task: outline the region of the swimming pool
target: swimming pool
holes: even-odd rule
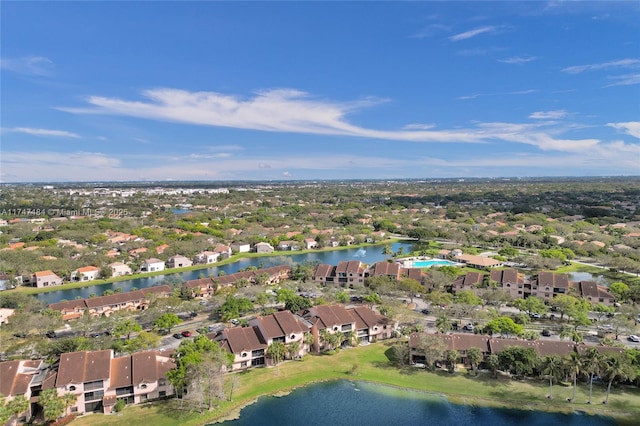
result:
[[[417,268],[428,268],[434,266],[454,266],[457,264],[448,260],[435,260],[431,259],[433,260],[417,260],[412,262],[412,267]]]

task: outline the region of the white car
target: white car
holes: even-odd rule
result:
[[[636,342],[640,342],[640,337],[639,337],[636,335],[629,335],[628,338],[629,341]]]

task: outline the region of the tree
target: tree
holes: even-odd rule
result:
[[[278,365],[284,358],[286,353],[287,353],[287,349],[284,343],[280,342],[273,342],[267,349],[266,355],[272,359],[274,363],[274,365]]]
[[[138,332],[142,331],[142,326],[138,322],[131,318],[127,318],[118,322],[111,333],[116,337],[119,337],[125,335],[127,340],[131,339],[130,338],[132,332]]]
[[[219,309],[220,314],[223,321],[227,321],[241,316],[247,312],[253,309],[254,306],[250,299],[242,297],[237,297],[230,295],[227,296],[225,301]]]
[[[629,300],[631,292],[630,293],[630,288],[626,283],[622,282],[613,282],[609,287],[610,292],[615,296],[617,300],[621,302],[625,302]]]
[[[446,346],[442,339],[436,336],[426,334],[422,334],[418,343],[418,348],[424,353],[426,369],[427,368],[434,371],[436,366],[436,362],[441,361],[446,350]]]
[[[556,308],[556,309],[561,315],[560,319],[561,321],[564,317],[576,302],[577,300],[576,298],[570,295],[565,294],[561,294],[550,300],[551,306]]]
[[[494,378],[497,377],[497,372],[500,366],[500,360],[497,354],[491,354],[487,359],[487,363],[490,370],[491,371]]]
[[[336,302],[346,304],[344,303],[348,303],[350,300],[350,294],[345,291],[340,291],[336,293],[335,298]]]
[[[380,296],[376,293],[371,293],[363,297],[363,300],[369,304],[371,309],[374,305],[378,305],[382,303],[382,300]]]
[[[625,380],[632,380],[635,378],[636,374],[628,358],[623,354],[618,355],[613,355],[605,359],[602,366],[602,370],[606,378],[607,376],[608,382],[605,401],[603,401],[603,404],[607,404],[609,398],[611,386],[614,381],[618,379]]]
[[[510,317],[501,316],[490,321],[485,325],[485,329],[489,331],[491,335],[492,334],[498,333],[507,337],[514,335],[521,335],[524,329],[522,325],[515,323]]]
[[[58,396],[56,388],[52,389],[43,390],[40,395],[40,399],[39,403],[43,408],[44,417],[46,421],[50,421],[55,420],[63,414],[65,410],[65,404],[62,398]]]
[[[15,416],[17,418],[29,408],[29,402],[24,395],[19,395],[15,396],[12,400],[5,404],[4,396],[0,395],[2,398],[0,400],[0,423],[4,424],[8,422],[11,418]]]
[[[165,329],[171,332],[171,328],[183,322],[176,314],[172,313],[165,313],[160,316],[153,324],[153,329],[160,330]]]
[[[447,366],[448,372],[450,373],[454,373],[455,371],[455,367],[457,363],[459,357],[459,353],[455,350],[447,350],[445,353],[445,359]]]
[[[452,330],[452,323],[448,316],[444,314],[438,317],[435,323],[436,328],[442,333],[446,333]]]
[[[548,377],[549,381],[550,390],[548,398],[551,399],[553,398],[552,389],[554,380],[559,380],[564,369],[563,365],[562,360],[559,356],[555,355],[551,355],[543,358],[542,363],[542,373]]]
[[[408,278],[402,278],[398,283],[399,289],[406,293],[409,297],[412,304],[415,296],[417,294],[424,292],[425,288],[420,282],[414,279]]]
[[[475,375],[479,375],[477,369],[483,359],[483,355],[481,349],[474,347],[467,349],[466,355],[469,362]]]
[[[172,356],[175,362],[176,366],[167,373],[167,377],[179,397],[184,397],[184,391],[189,387],[194,391],[194,396],[201,395],[204,399],[204,393],[210,391],[221,378],[224,371],[233,361],[233,355],[221,348],[218,342],[214,342],[202,334],[193,339],[183,340]],[[206,359],[207,363],[202,368],[198,367]],[[213,400],[209,399],[209,405]]]
[[[583,372],[587,374],[589,379],[589,395],[588,404],[591,404],[592,390],[593,379],[595,375],[599,374],[603,361],[602,357],[600,353],[597,348],[591,348],[586,351],[583,357]]]
[[[296,341],[294,341],[288,344],[287,347],[287,354],[289,355],[290,359],[294,359],[298,356],[300,349],[300,342]]]
[[[573,390],[572,397],[570,400],[572,403],[575,399],[575,395],[577,383],[577,377],[582,373],[583,369],[583,364],[582,359],[577,352],[571,352],[568,356],[564,361],[565,367],[573,382]]]
[[[310,299],[298,295],[294,295],[294,296],[288,299],[285,304],[285,309],[295,313],[309,308],[313,305]]]
[[[516,346],[508,347],[498,354],[501,368],[506,371],[509,371],[517,376],[523,376],[530,375],[533,371],[537,363],[537,356],[534,348],[527,348]]]

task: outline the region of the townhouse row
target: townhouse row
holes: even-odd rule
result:
[[[61,312],[64,320],[75,319],[87,313],[93,316],[110,316],[113,312],[122,310],[131,311],[141,311],[147,309],[153,300],[158,297],[167,297],[172,291],[168,285],[160,285],[134,291],[84,299],[79,299],[49,304],[49,308]],[[291,268],[283,265],[252,271],[246,271],[219,277],[212,277],[188,281],[181,284],[192,292],[194,297],[207,297],[215,293],[219,288],[233,285],[241,279],[246,279],[250,283],[254,283],[260,278],[267,284],[274,284],[290,277]]]
[[[57,363],[50,365],[41,360],[21,360],[0,362],[0,393],[9,401],[19,395],[25,396],[30,402],[27,412],[22,415],[28,419],[33,415],[38,416],[41,408],[38,404],[41,392],[48,389],[55,389],[59,397],[71,392],[75,397],[75,401],[68,409],[67,413],[85,414],[95,412],[112,413],[118,400],[123,400],[128,404],[136,404],[174,395],[174,390],[167,378],[167,373],[176,366],[169,351],[144,351],[115,358],[113,350],[63,353]],[[326,344],[320,337],[325,330],[332,334],[342,333],[342,343],[354,336],[358,343],[368,343],[393,337],[396,323],[365,306],[346,308],[341,305],[324,305],[311,308],[298,314],[286,310],[251,319],[248,326],[227,328],[218,333],[211,333],[206,337],[217,342],[234,356],[229,372],[264,366],[272,365],[273,361],[268,357],[268,348],[276,342],[284,344],[289,350],[289,358],[298,358],[310,352],[318,352],[324,349]],[[312,341],[305,339],[305,335],[312,335]]]
[[[533,348],[539,358],[552,355],[566,356],[573,352],[583,354],[590,348],[595,348],[603,354],[624,354],[625,348],[606,346],[597,346],[559,340],[537,340],[533,341],[513,338],[492,337],[465,333],[433,334],[424,332],[410,334],[409,339],[410,364],[425,364],[425,348],[424,337],[428,336],[442,340],[444,350],[456,350],[459,355],[460,362],[466,366],[470,366],[468,355],[469,348],[479,348],[485,361],[490,354],[498,354],[511,347]],[[444,363],[444,359],[440,361]]]

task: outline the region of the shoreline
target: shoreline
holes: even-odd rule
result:
[[[163,275],[170,276],[184,272],[194,271],[232,264],[247,258],[261,258],[291,256],[302,254],[338,251],[360,248],[383,246],[387,244],[401,243],[411,241],[406,239],[398,238],[393,238],[380,243],[365,243],[354,245],[316,249],[288,251],[269,253],[239,253],[227,259],[214,263],[193,265],[188,267],[165,269],[160,271],[145,273],[140,273],[103,279],[99,279],[82,282],[68,282],[58,286],[43,288],[38,288],[23,286],[19,286],[14,289],[10,289],[3,291],[4,294],[17,293],[21,293],[29,295],[34,295],[58,291],[75,289],[94,286],[101,286],[129,280],[149,278]]]
[[[635,419],[631,413],[625,416],[612,414],[602,410],[596,410],[597,404],[592,405],[593,410],[586,410],[578,407],[565,409],[545,404],[545,401],[536,402],[532,401],[526,404],[518,403],[507,403],[500,399],[463,395],[455,395],[410,387],[405,387],[385,382],[354,378],[329,378],[316,380],[258,396],[235,407],[217,417],[197,425],[202,426],[214,424],[221,424],[225,422],[239,419],[243,409],[255,404],[263,397],[285,397],[291,394],[295,390],[320,383],[343,381],[364,383],[391,388],[404,391],[427,395],[443,397],[448,403],[459,406],[484,407],[484,408],[552,413],[571,415],[579,415],[598,416],[613,419],[617,425],[633,424]]]

